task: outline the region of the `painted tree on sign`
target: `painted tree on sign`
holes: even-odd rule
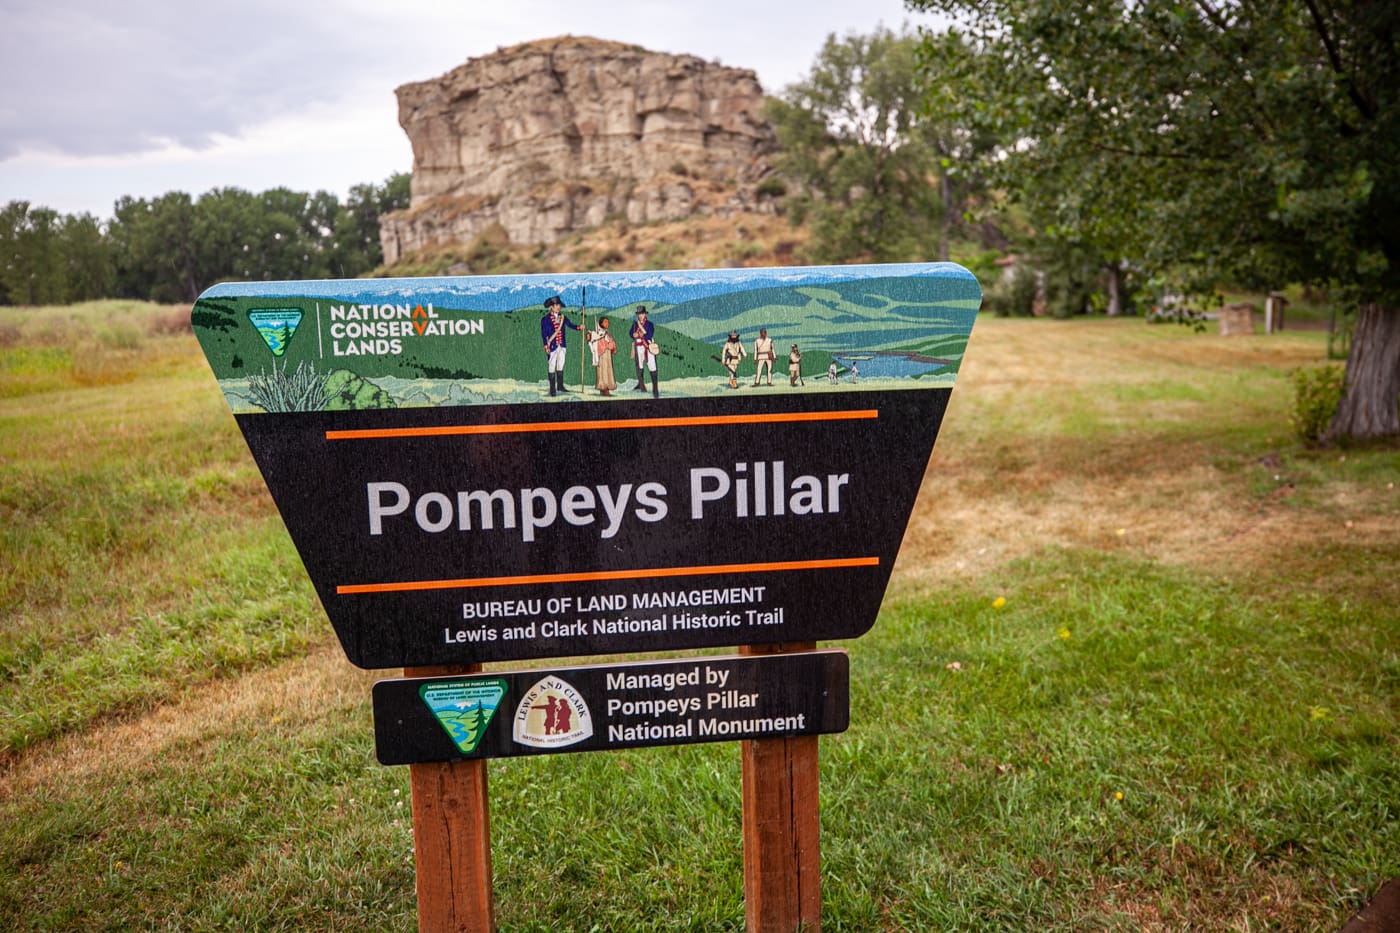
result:
[[[1346,391],[1329,428],[1332,439],[1400,435],[1400,30],[1400,5],[1372,0],[1231,2],[1220,0],[1085,3],[1070,0],[910,0],[910,6],[947,13],[978,54],[962,94],[966,118],[1017,142],[987,162],[1004,184],[1014,187],[1035,211],[1096,244],[1110,243],[1147,268],[1178,270],[1199,287],[1228,281],[1252,287],[1304,282],[1330,285],[1357,305],[1358,317],[1346,374]]]

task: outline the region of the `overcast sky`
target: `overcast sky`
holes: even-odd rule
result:
[[[690,54],[755,71],[766,92],[775,93],[807,74],[826,35],[932,24],[929,15],[907,13],[901,0],[651,0],[182,0],[0,0],[0,204],[15,200],[108,220],[119,196],[154,197],[176,189],[196,196],[216,187],[236,186],[255,192],[282,185],[305,191],[327,190],[343,198],[353,184],[382,182],[394,172],[412,170],[411,149],[397,121],[396,86],[439,76],[470,58],[525,41],[569,34],[620,41],[659,51]]]

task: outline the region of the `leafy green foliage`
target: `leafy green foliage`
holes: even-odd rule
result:
[[[881,29],[867,36],[828,37],[808,77],[769,102],[766,115],[774,122],[782,149],[776,160],[779,171],[795,182],[801,194],[788,194],[789,208],[797,220],[810,219],[813,235],[808,255],[818,263],[857,260],[885,261],[927,259],[937,254],[942,206],[930,180],[938,175],[938,154],[921,122],[916,74],[917,37]]]
[[[207,287],[221,280],[305,279],[358,276],[380,265],[379,216],[408,206],[408,174],[397,174],[381,185],[355,185],[344,207],[329,192],[303,193],[280,187],[256,194],[237,188],[214,189],[195,199],[182,192],[171,192],[154,199],[121,198],[115,206],[115,217],[105,230],[89,215],[66,216],[16,200],[0,210],[0,304],[63,304],[116,295],[168,302],[191,302]]]
[[[384,258],[379,233],[379,221],[382,216],[409,207],[411,176],[407,173],[396,173],[380,185],[363,184],[352,187],[344,207],[337,212],[327,259],[328,272],[332,277],[345,278],[363,275],[381,264]]]
[[[1007,277],[998,280],[985,294],[984,307],[1000,317],[1021,316],[1028,316],[1032,314],[1037,294],[1037,274],[1028,264],[1017,263]]]
[[[1332,417],[1344,392],[1344,371],[1342,367],[1331,365],[1299,369],[1293,372],[1291,379],[1295,393],[1293,409],[1290,415],[1290,423],[1295,433],[1305,444],[1314,445],[1322,442],[1330,425]]]
[[[0,304],[25,305],[60,304],[90,300],[110,295],[114,284],[114,269],[110,248],[96,220],[89,215],[60,215],[46,208],[34,207],[23,201],[12,201],[0,208]]]
[[[1068,0],[1016,0],[989,6],[950,0],[916,0],[915,6],[942,10],[958,19],[981,53],[974,72],[981,98],[965,98],[963,113],[1021,144],[998,154],[994,170],[1048,220],[1096,243],[1121,242],[1129,254],[1157,265],[1185,264],[1208,285],[1228,277],[1253,285],[1302,280],[1350,282],[1373,294],[1400,287],[1392,214],[1400,178],[1392,169],[1400,131],[1386,88],[1395,86],[1400,57],[1383,36],[1395,34],[1397,13],[1371,4],[1335,4],[1320,18],[1298,5],[1276,2],[1257,7],[1213,7],[1160,0],[1088,10]]]
[[[1009,143],[985,160],[986,171],[1026,206],[1043,230],[1155,274],[1173,274],[1194,294],[1228,283],[1252,289],[1277,288],[1288,282],[1337,283],[1357,301],[1387,315],[1400,314],[1400,103],[1392,89],[1400,85],[1400,6],[1351,0],[1324,5],[1276,0],[1259,4],[1218,4],[1157,0],[1086,7],[1074,0],[913,0],[912,6],[948,14],[976,55],[963,58],[957,93],[945,95],[960,116]],[[1389,413],[1382,419],[1337,418],[1373,433],[1398,433],[1393,382],[1374,374],[1400,368],[1400,347],[1381,361],[1352,348],[1344,408]]]

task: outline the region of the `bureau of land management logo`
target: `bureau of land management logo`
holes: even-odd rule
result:
[[[285,354],[287,345],[298,328],[303,318],[303,311],[293,308],[252,310],[248,312],[248,319],[275,357],[281,357]]]
[[[419,695],[462,754],[470,754],[477,748],[507,689],[507,682],[503,679],[456,681],[427,684],[419,688]]]
[[[514,742],[538,748],[556,748],[572,745],[590,738],[594,734],[591,713],[583,697],[570,683],[552,674],[540,680],[530,688],[517,706],[513,730]]]

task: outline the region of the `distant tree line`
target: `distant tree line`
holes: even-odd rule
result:
[[[357,277],[381,265],[379,216],[408,206],[410,175],[400,172],[383,183],[354,186],[343,204],[334,194],[275,188],[257,194],[237,188],[213,189],[195,199],[185,192],[171,192],[153,199],[123,197],[115,204],[114,219],[103,224],[89,214],[67,215],[23,201],[12,201],[0,208],[0,305],[48,305],[115,297],[174,303],[194,301],[203,290],[219,281]]]

